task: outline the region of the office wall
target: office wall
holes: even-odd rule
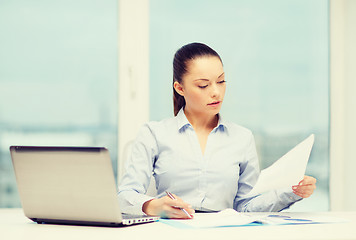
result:
[[[143,124],[149,120],[149,91],[146,89],[149,89],[149,49],[148,45],[149,39],[148,33],[149,29],[148,23],[149,23],[149,0],[120,0],[118,6],[119,16],[118,20],[119,28],[119,67],[118,102],[119,102],[118,113],[118,180],[123,175],[124,161],[130,148],[130,144],[136,136],[139,128]]]
[[[356,88],[356,71],[355,67],[356,63],[356,1],[352,0],[330,0],[330,13],[331,17],[330,28],[330,44],[331,50],[330,63],[331,89],[330,87],[331,97],[331,127],[330,146],[331,144],[330,154],[331,158],[330,175],[331,210],[356,210],[356,193],[355,189],[356,183],[355,173],[356,167],[355,147],[356,123],[356,98],[355,94]]]
[[[355,192],[356,180],[355,176],[356,166],[355,140],[356,132],[356,98],[355,94],[356,88],[356,1],[352,0],[347,0],[345,3],[345,91],[345,109],[346,107],[345,116],[346,135],[345,142],[345,187],[346,185],[345,194],[345,210],[356,210],[356,190]]]

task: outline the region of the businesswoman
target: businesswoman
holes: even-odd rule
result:
[[[202,43],[191,43],[180,48],[175,54],[173,64],[173,81],[174,117],[157,122],[149,122],[142,127],[132,148],[132,152],[127,162],[125,174],[121,180],[118,196],[123,212],[140,214],[155,215],[171,218],[187,218],[192,217],[195,211],[218,211],[228,208],[233,208],[239,211],[279,211],[289,207],[295,202],[308,197],[314,192],[316,180],[312,177],[305,176],[298,185],[285,189],[274,190],[254,197],[247,197],[256,182],[260,172],[254,139],[251,131],[243,127],[225,120],[219,113],[224,97],[226,87],[225,74],[221,58],[214,50]],[[157,197],[152,197],[145,195],[152,175],[156,178]],[[166,196],[166,192],[173,192],[173,197]]]

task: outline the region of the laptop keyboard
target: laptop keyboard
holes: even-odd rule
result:
[[[122,213],[122,218],[125,219],[133,219],[142,218],[146,218],[150,216],[142,215],[135,215]]]

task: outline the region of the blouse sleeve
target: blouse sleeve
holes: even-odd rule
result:
[[[145,124],[141,129],[137,137],[132,146],[131,154],[128,159],[125,159],[125,172],[119,184],[118,195],[119,202],[122,213],[137,214],[143,214],[142,207],[145,202],[155,198],[150,196],[146,195],[147,190],[152,176],[153,166],[158,150],[155,138],[148,124]]]
[[[238,191],[234,201],[234,209],[241,212],[273,212],[280,211],[284,209],[288,208],[297,201],[303,199],[293,193],[291,188],[281,189],[271,191],[258,195],[254,197],[246,197],[256,183],[260,173],[259,165],[254,138],[251,133],[251,139],[246,151],[245,161],[240,165],[240,175],[238,185]]]

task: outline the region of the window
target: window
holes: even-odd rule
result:
[[[150,0],[150,119],[155,120],[173,116],[172,91],[172,62],[175,51],[181,46],[190,42],[204,42],[216,50],[223,59],[226,74],[227,90],[222,111],[223,117],[251,129],[255,136],[261,169],[270,165],[311,133],[315,134],[315,143],[307,169],[307,174],[317,177],[318,187],[313,196],[293,206],[293,210],[304,209],[302,210],[324,211],[329,209],[329,71],[328,0],[306,1],[295,0],[289,1],[280,0],[228,1],[190,1],[186,0],[178,1]]]
[[[329,72],[328,1],[272,0],[233,1],[195,0],[106,1],[69,1],[51,2],[43,0],[32,2],[18,0],[0,3],[0,30],[1,34],[0,63],[0,207],[20,207],[9,151],[9,145],[91,145],[108,147],[111,153],[115,172],[117,168],[117,147],[120,142],[119,154],[122,158],[124,146],[135,136],[139,125],[146,120],[148,90],[150,120],[159,120],[173,115],[172,96],[172,65],[173,55],[180,46],[194,41],[207,43],[222,56],[226,73],[227,90],[222,111],[223,117],[249,128],[254,132],[262,170],[268,166],[311,133],[315,133],[316,140],[306,173],[318,178],[318,187],[313,197],[295,205],[294,209],[322,211],[329,209]],[[120,40],[120,95],[117,90],[118,67],[118,1],[120,5],[120,16],[127,14],[120,21],[120,36],[127,36]],[[117,135],[118,114],[121,118],[120,141]],[[149,91],[147,87],[148,46],[149,50]],[[148,33],[148,7],[149,11],[149,47],[146,37]],[[118,107],[118,94],[123,99]]]
[[[115,172],[117,164],[117,67],[118,63],[117,56],[117,0],[104,1],[44,1],[32,1],[18,0],[2,2],[0,6],[0,30],[1,34],[0,57],[0,189],[0,207],[20,207],[20,202],[17,195],[16,184],[9,152],[9,145],[49,145],[84,146],[105,146],[110,150]]]

